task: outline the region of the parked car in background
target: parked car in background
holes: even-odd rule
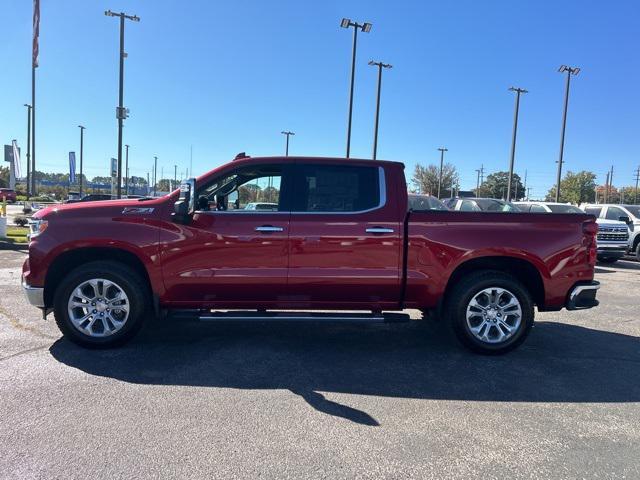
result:
[[[587,213],[594,215],[598,218],[617,221],[621,221],[627,224],[630,230],[629,248],[628,249],[629,253],[633,255],[640,261],[640,205],[603,204],[583,204],[579,207]]]
[[[0,188],[0,202],[4,197],[8,203],[15,203],[17,200],[17,195],[15,191],[15,190],[7,188]]]
[[[113,199],[112,195],[108,194],[88,194],[80,199],[74,199],[70,198],[69,200],[65,201],[65,203],[72,203],[85,202],[100,201],[111,200]]]
[[[250,210],[271,211],[278,211],[278,203],[260,202],[249,202],[244,208],[244,210]]]
[[[444,205],[451,210],[471,212],[519,212],[520,210],[513,203],[502,200],[490,198],[452,198],[444,201]]]
[[[613,263],[624,256],[629,248],[630,230],[626,223],[618,220],[611,220],[604,218],[597,218],[599,229],[597,236],[598,245],[597,254],[598,261],[605,263]],[[522,211],[533,213],[571,213],[582,214],[586,211],[570,204],[550,202],[530,202],[514,202]]]
[[[443,203],[435,197],[430,195],[418,194],[414,194],[410,193],[408,196],[408,204],[409,210],[413,211],[417,211],[436,210],[445,211],[449,210]]]

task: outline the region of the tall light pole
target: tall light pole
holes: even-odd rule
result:
[[[524,89],[517,87],[512,86],[508,90],[516,92],[514,119],[511,148],[510,159],[509,173],[507,187],[507,191],[506,200],[510,202],[511,195],[513,172],[514,166],[515,152],[517,132],[519,109],[520,98],[521,94],[528,93],[528,91]]]
[[[174,164],[174,189],[177,182],[177,166],[178,165]]]
[[[127,109],[124,108],[123,103],[124,60],[127,55],[124,50],[124,42],[125,20],[129,20],[139,22],[140,18],[134,15],[128,15],[122,12],[118,13],[108,10],[104,12],[106,16],[115,17],[119,17],[120,21],[120,45],[119,68],[119,99],[118,106],[116,110],[116,116],[118,120],[118,146],[117,169],[117,198],[121,199],[122,175],[122,132],[124,119],[128,117]]]
[[[557,70],[561,73],[567,72],[565,92],[562,124],[560,148],[557,173],[557,178],[555,199],[556,203],[560,201],[560,188],[562,169],[566,124],[570,85],[570,81],[571,75],[576,75],[580,72],[580,68],[563,65]]]
[[[27,193],[27,198],[30,194],[31,188],[31,167],[30,163],[31,133],[31,119],[32,107],[28,104],[23,104],[27,109],[28,114],[27,119],[27,151],[26,155],[27,171],[27,183],[26,187]]]
[[[440,199],[441,189],[443,170],[443,169],[444,152],[449,150],[448,149],[443,147],[438,148],[441,154],[440,157],[440,167],[438,181],[438,185],[437,198]]]
[[[375,115],[374,132],[373,153],[372,158],[375,160],[377,157],[377,152],[378,130],[379,124],[380,102],[381,93],[382,71],[383,68],[388,69],[392,68],[392,65],[381,62],[376,62],[372,60],[367,63],[371,66],[375,66],[378,68],[377,94]]]
[[[85,128],[84,126],[78,124],[78,128],[80,128],[80,172],[79,193],[79,197],[82,198],[83,186],[83,135]]]
[[[286,136],[286,143],[285,152],[285,156],[289,156],[289,138],[291,135],[295,135],[295,133],[290,131],[281,131],[281,135],[282,134]]]
[[[153,184],[154,198],[156,195],[157,175],[157,156],[154,156],[154,165],[153,178],[154,186]]]
[[[367,22],[360,24],[356,22],[353,22],[349,19],[343,18],[340,25],[343,28],[347,28],[354,27],[352,50],[352,60],[351,71],[350,88],[347,133],[346,158],[350,157],[351,130],[352,124],[353,100],[355,73],[357,39],[358,29],[365,33],[369,33],[373,24]]]
[[[129,185],[130,181],[129,174],[129,165],[128,167],[129,159],[129,149],[130,145],[126,144],[125,147],[125,192],[128,197],[129,193]]]

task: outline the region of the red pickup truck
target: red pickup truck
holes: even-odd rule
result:
[[[449,322],[464,345],[480,353],[502,353],[519,345],[528,334],[534,319],[534,307],[541,311],[590,308],[597,305],[594,275],[597,227],[594,217],[586,214],[551,215],[520,213],[458,212],[434,210],[417,211],[409,209],[403,163],[347,159],[287,157],[253,158],[239,158],[181,186],[179,190],[161,198],[80,203],[52,207],[34,214],[28,260],[23,265],[23,285],[30,302],[47,313],[53,311],[60,330],[71,340],[86,347],[114,346],[131,338],[148,318],[168,310],[190,310],[205,318],[258,318],[400,319],[402,314],[382,313],[409,308],[434,311]],[[244,208],[257,202],[272,206],[267,209]],[[368,312],[320,314],[319,310]],[[304,310],[310,313],[284,312],[280,310]]]

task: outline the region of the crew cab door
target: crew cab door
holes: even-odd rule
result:
[[[376,163],[350,161],[348,165],[337,162],[299,163],[295,165],[294,188],[289,238],[290,248],[288,298],[298,308],[348,308],[352,309],[397,308],[400,298],[402,217],[399,213],[395,186],[386,178],[384,169]]]
[[[231,308],[255,308],[271,306],[286,294],[288,258],[289,213],[287,188],[290,183],[289,163],[272,164],[261,162],[236,168],[231,167],[204,184],[197,186],[197,208],[190,225],[175,225],[175,233],[163,232],[161,241],[163,273],[168,301],[172,303]],[[253,208],[258,201],[261,208]]]

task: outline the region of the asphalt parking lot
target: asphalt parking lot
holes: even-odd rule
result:
[[[470,354],[457,345],[443,326],[430,320],[391,325],[264,324],[210,324],[162,322],[153,323],[132,343],[118,350],[86,351],[62,339],[51,317],[44,322],[23,297],[19,283],[24,252],[0,250],[0,478],[484,478],[640,478],[640,264],[629,261],[597,268],[601,306],[588,311],[539,314],[530,338],[518,351],[495,359]]]

